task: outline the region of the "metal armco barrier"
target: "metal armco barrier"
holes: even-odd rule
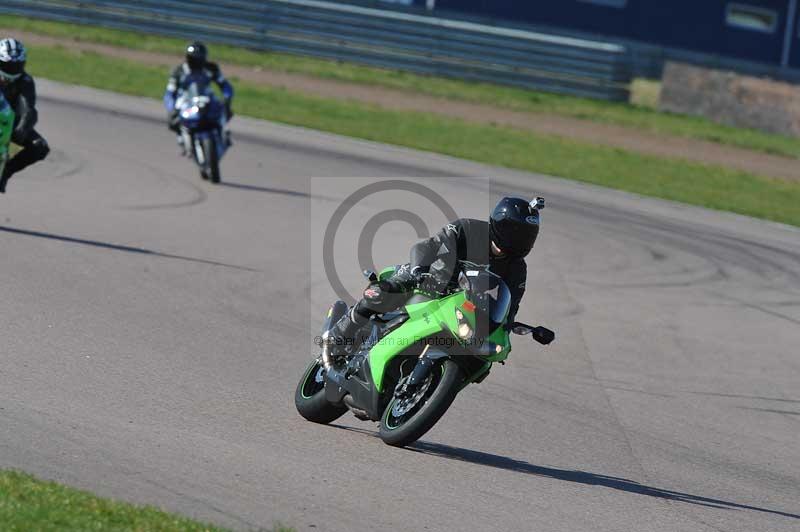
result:
[[[310,0],[135,0],[123,1],[1,0],[0,12],[46,19],[90,24],[235,45],[255,49],[304,54],[414,72],[503,84],[559,93],[618,101],[628,101],[631,77],[630,58],[625,48],[619,45],[397,11],[377,9],[348,4]]]

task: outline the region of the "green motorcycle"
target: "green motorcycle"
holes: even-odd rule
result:
[[[512,296],[503,280],[483,266],[461,261],[457,285],[436,294],[417,289],[402,309],[374,316],[362,329],[353,345],[337,346],[330,343],[329,330],[349,309],[343,301],[337,301],[331,306],[325,319],[319,344],[321,352],[308,366],[296,388],[295,403],[298,412],[309,421],[325,424],[332,422],[350,410],[359,419],[379,422],[379,436],[387,444],[401,447],[413,443],[434,426],[451,405],[458,392],[469,384],[483,382],[494,363],[504,363],[511,349],[508,329],[519,335],[530,335],[543,346],[551,343],[556,335],[550,330],[517,322],[507,329],[506,321]],[[371,283],[386,279],[394,273],[395,268],[386,268],[379,276],[372,272],[364,272]]]
[[[9,157],[9,148],[14,125],[15,115],[13,110],[0,92],[0,174],[1,176]]]

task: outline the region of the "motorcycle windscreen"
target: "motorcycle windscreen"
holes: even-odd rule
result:
[[[511,294],[506,284],[500,277],[489,272],[481,272],[478,276],[470,279],[470,288],[468,294],[468,299],[475,304],[477,312],[476,319],[476,328],[481,337],[486,337],[504,322],[509,312],[511,300]]]
[[[504,281],[500,281],[496,293],[493,297],[490,294],[490,319],[494,325],[496,324],[495,328],[504,322],[509,312],[511,300],[511,293]]]

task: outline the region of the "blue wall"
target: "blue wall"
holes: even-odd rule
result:
[[[564,28],[604,36],[610,36],[673,47],[778,65],[781,59],[789,0],[628,0],[622,8],[576,0],[436,0],[436,11],[447,11],[507,19],[512,21]],[[726,8],[730,3],[754,6],[774,10],[777,14],[777,23],[773,34],[726,25]],[[800,48],[795,27],[793,42],[798,51],[793,53],[792,64],[800,66]],[[416,0],[417,5],[424,4],[424,0]]]

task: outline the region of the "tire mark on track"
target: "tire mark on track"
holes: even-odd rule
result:
[[[87,161],[81,158],[71,156],[62,151],[57,149],[53,149],[49,158],[45,160],[57,164],[61,161],[72,162],[72,166],[53,175],[52,178],[58,179],[71,177],[83,171],[87,166]]]
[[[782,402],[791,403],[800,405],[800,399],[792,399],[768,397],[726,393],[702,392],[686,390],[685,393],[708,396],[728,398],[747,399],[767,401]]]
[[[169,181],[176,182],[192,191],[192,196],[187,200],[163,203],[145,204],[118,207],[123,210],[142,211],[146,210],[175,209],[195,206],[203,203],[207,201],[208,195],[201,187],[185,178],[165,171],[156,165],[150,164],[138,158],[122,153],[117,152],[113,154],[116,159],[126,160],[130,164],[134,166],[140,166],[148,170],[154,178],[160,178]]]
[[[715,292],[710,292],[716,297],[736,303],[745,307],[760,311],[773,316],[790,322],[795,324],[800,325],[800,320],[782,313],[768,309],[758,304],[731,296],[727,294],[714,291]]]
[[[123,206],[119,207],[120,209],[134,211],[161,210],[177,209],[191,207],[199,205],[207,201],[208,195],[204,190],[197,185],[175,176],[174,180],[178,181],[192,189],[194,193],[192,198],[182,201],[166,203],[146,204],[141,205]],[[167,173],[163,175],[167,178]]]

